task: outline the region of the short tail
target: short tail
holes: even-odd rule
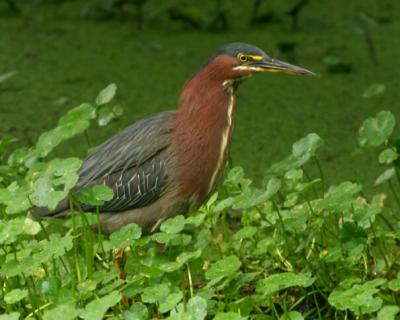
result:
[[[44,207],[37,207],[36,210],[37,214],[42,217],[65,217],[69,216],[69,206],[68,199],[63,199],[57,206],[54,210],[49,210],[48,208]]]

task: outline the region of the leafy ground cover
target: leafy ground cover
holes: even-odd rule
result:
[[[140,228],[132,223],[107,237],[89,227],[97,221],[97,213],[82,213],[80,203],[98,205],[112,197],[111,191],[103,186],[86,189],[77,195],[73,190],[81,160],[77,158],[50,158],[55,148],[63,142],[78,135],[83,142],[90,125],[104,126],[121,114],[121,108],[111,102],[117,87],[112,84],[99,93],[94,103],[81,104],[61,117],[56,128],[41,134],[33,146],[12,149],[13,137],[0,140],[1,161],[0,176],[0,320],[37,319],[177,319],[365,319],[389,320],[398,318],[400,293],[399,152],[399,141],[391,137],[395,126],[395,117],[389,111],[382,111],[360,124],[358,142],[361,148],[375,149],[376,160],[386,169],[376,178],[375,185],[387,184],[391,192],[365,196],[360,182],[344,181],[334,185],[327,184],[318,154],[325,143],[316,133],[310,133],[293,144],[291,154],[268,169],[260,186],[255,186],[240,167],[230,169],[218,192],[199,210],[185,217],[180,215],[164,222],[158,232],[150,235],[142,234]],[[36,220],[35,206],[55,207],[57,201],[67,196],[75,211],[70,220]],[[125,249],[124,276],[115,265],[115,250]],[[387,198],[394,198],[398,207],[387,207]],[[311,173],[310,166],[315,166],[317,175]]]

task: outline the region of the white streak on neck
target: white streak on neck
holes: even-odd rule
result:
[[[224,89],[228,91],[230,95],[230,99],[227,112],[227,126],[223,129],[221,143],[219,156],[217,164],[211,178],[208,190],[209,194],[213,190],[214,184],[219,172],[221,171],[224,160],[224,156],[226,152],[227,144],[228,146],[229,137],[232,126],[232,120],[233,112],[235,101],[234,91],[232,86],[233,82],[230,80],[225,80],[223,84]]]

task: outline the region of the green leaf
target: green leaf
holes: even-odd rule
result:
[[[376,179],[375,183],[376,187],[378,185],[380,185],[388,181],[393,177],[394,177],[396,172],[395,169],[396,168],[390,168],[386,170]]]
[[[28,168],[37,161],[37,156],[36,151],[34,148],[30,148],[22,147],[24,148],[19,148],[13,151],[10,155],[8,159],[7,163],[10,167],[15,168],[22,166],[24,166]]]
[[[182,292],[178,291],[179,292],[176,292],[168,294],[166,298],[160,303],[159,310],[162,314],[163,313],[167,312],[176,307],[183,297]]]
[[[385,84],[381,83],[376,83],[371,85],[362,93],[363,98],[370,98],[375,96],[380,95],[384,92],[386,88]]]
[[[63,141],[84,132],[90,125],[90,121],[89,120],[94,118],[95,114],[94,109],[90,104],[84,103],[77,107],[70,110],[67,114],[60,118],[59,122],[57,127],[53,129],[42,134],[39,138],[35,150],[36,154],[40,157],[45,157],[56,147]]]
[[[185,225],[186,225],[190,224],[195,226],[196,227],[200,226],[203,223],[206,216],[206,214],[195,214],[197,215],[193,215],[187,218],[186,219]]]
[[[177,256],[176,261],[181,265],[185,264],[188,261],[192,259],[196,259],[200,257],[201,255],[201,251],[199,248],[198,250],[191,252],[183,252]]]
[[[77,286],[78,291],[83,292],[90,292],[96,289],[97,285],[97,282],[92,280],[86,280],[86,281],[79,283]]]
[[[234,202],[234,198],[232,197],[228,197],[218,202],[215,206],[213,210],[216,212],[219,212],[224,210],[230,207],[231,207]]]
[[[123,109],[122,107],[118,105],[114,106],[106,105],[102,105],[104,106],[99,107],[97,111],[97,115],[98,121],[99,126],[105,126],[111,122],[114,119],[121,116],[123,113]]]
[[[252,238],[257,232],[257,228],[253,226],[246,226],[241,229],[233,236],[234,240],[238,241],[242,241],[243,239]]]
[[[31,235],[35,235],[39,233],[41,230],[40,224],[29,217],[27,217],[26,219],[25,217],[23,231],[27,234]]]
[[[14,181],[5,189],[0,189],[0,202],[6,206],[6,214],[14,214],[22,212],[28,210],[31,206],[30,202],[28,197],[31,191],[28,185],[23,181],[18,182]]]
[[[382,195],[375,195],[372,200],[371,203],[367,203],[364,199],[359,198],[353,207],[354,211],[353,216],[356,223],[361,227],[365,229],[370,228],[372,223],[375,221],[375,217],[382,211],[382,207],[380,203],[382,200]]]
[[[116,93],[117,89],[117,88],[116,84],[112,83],[105,88],[101,90],[96,98],[96,104],[99,106],[109,103],[114,97]]]
[[[391,148],[389,148],[382,151],[379,156],[379,163],[384,164],[390,164],[397,159],[398,159],[398,155],[396,151]]]
[[[201,253],[200,249],[193,252],[184,252],[180,253],[174,262],[169,262],[159,265],[159,269],[165,272],[171,272],[175,271],[179,269],[188,261],[192,259],[196,259],[200,257]]]
[[[62,320],[73,320],[77,318],[79,314],[79,310],[75,308],[72,304],[59,304],[61,305],[57,305],[54,309],[46,310],[43,317],[44,320],[55,320],[53,319]]]
[[[176,234],[183,230],[185,225],[185,220],[184,216],[180,215],[178,215],[165,221],[161,224],[160,230],[168,234]]]
[[[217,201],[218,197],[218,192],[215,192],[215,193],[211,195],[211,196],[208,200],[206,204],[207,209],[209,210],[213,204]]]
[[[186,312],[182,302],[175,310],[171,311],[171,316],[167,319],[174,320],[204,320],[207,315],[207,301],[203,298],[199,296],[193,296],[189,301],[186,306]]]
[[[301,313],[300,313],[296,311],[291,311],[281,316],[279,320],[303,320],[304,318]]]
[[[0,219],[0,244],[10,244],[15,242],[20,234],[24,233],[24,219],[21,217],[18,218],[2,222]]]
[[[130,309],[125,311],[122,313],[123,317],[124,320],[145,320],[149,319],[149,316],[148,311],[145,305],[141,303],[137,302],[135,302],[130,308]]]
[[[294,143],[292,149],[292,153],[295,157],[300,158],[308,159],[315,155],[316,151],[322,146],[323,146],[323,140],[315,133],[310,133],[305,137]]]
[[[357,284],[353,285],[350,289],[345,290],[339,289],[335,289],[330,295],[328,299],[329,303],[334,307],[340,310],[344,310],[349,309],[357,315],[370,313],[378,311],[382,305],[382,298],[373,296],[380,291],[377,287],[385,284],[387,282],[386,279],[382,279],[378,278],[361,284]]]
[[[330,210],[334,212],[341,212],[345,210],[350,208],[354,202],[356,198],[355,197],[362,189],[361,185],[356,183],[348,182],[344,182],[337,186],[332,186],[325,195],[324,199],[321,200],[316,206],[317,208]]]
[[[359,130],[359,135],[358,140],[361,147],[377,147],[383,144],[389,137],[392,133],[395,125],[395,119],[392,113],[388,111],[380,111],[375,118],[369,118],[363,122],[362,126]]]
[[[90,104],[86,103],[82,103],[82,104],[68,111],[65,115],[60,118],[58,122],[59,126],[72,126],[85,127],[86,125],[87,124],[83,125],[79,123],[81,122],[89,120],[96,118],[95,117],[95,111],[94,107]]]
[[[17,302],[18,302],[28,296],[28,290],[26,289],[21,289],[23,290],[16,288],[18,289],[14,289],[6,294],[4,297],[4,301],[8,304],[13,304]]]
[[[390,281],[388,285],[389,285],[390,290],[397,292],[399,292],[400,290],[400,279],[394,279]]]
[[[347,277],[339,283],[340,287],[344,289],[348,289],[352,287],[353,285],[361,282],[362,281],[359,277],[352,275]]]
[[[232,168],[228,173],[226,178],[223,183],[226,187],[229,193],[233,193],[240,192],[245,189],[251,184],[250,180],[245,178],[244,172],[243,168],[237,166],[237,167]]]
[[[113,190],[109,187],[105,185],[96,185],[92,187],[85,187],[80,189],[77,198],[80,203],[82,203],[93,206],[101,206],[104,202],[112,200],[114,194]]]
[[[141,228],[137,225],[133,223],[126,225],[119,230],[111,234],[110,239],[110,243],[113,249],[114,248],[124,248],[128,246],[133,244],[135,240],[139,239],[141,235]]]
[[[368,235],[366,231],[353,222],[344,222],[339,237],[342,242],[347,242],[352,241],[356,243],[357,245],[360,244],[366,245],[368,240]]]
[[[6,314],[0,315],[0,320],[18,320],[20,317],[20,313],[18,312],[13,312],[9,314]]]
[[[310,273],[300,273],[298,274],[289,272],[274,274],[264,279],[258,281],[256,285],[256,291],[265,295],[270,295],[287,288],[296,286],[305,287],[311,286],[315,279],[311,277]]]
[[[291,189],[294,189],[298,183],[299,184],[303,179],[303,170],[301,169],[293,169],[288,171],[287,171],[284,176],[286,182]]]
[[[99,299],[94,300],[90,302],[85,306],[85,310],[80,313],[80,317],[86,320],[102,320],[105,314],[109,308],[117,304],[121,299],[121,294],[116,291],[114,291],[109,294]]]
[[[282,185],[281,180],[277,178],[274,177],[270,179],[267,184],[267,189],[265,194],[265,198],[268,199],[269,199],[279,191]]]
[[[271,176],[276,176],[280,177],[284,175],[287,171],[299,168],[300,167],[306,163],[309,159],[307,157],[301,158],[297,157],[293,155],[289,156],[283,160],[274,164],[267,170],[266,175],[270,177]]]
[[[247,319],[247,317],[243,317],[236,313],[232,312],[228,312],[224,313],[221,312],[217,313],[213,320],[243,320]]]
[[[81,166],[82,160],[75,158],[68,158],[64,159],[56,159],[52,160],[46,164],[42,163],[39,163],[32,167],[29,172],[27,178],[31,185],[32,193],[30,196],[33,204],[39,207],[47,207],[51,209],[55,209],[59,202],[67,197],[68,193],[75,185],[79,178],[77,172]]]
[[[273,177],[268,181],[266,191],[249,187],[244,190],[244,191],[234,198],[232,209],[246,209],[250,208],[255,207],[264,203],[268,200],[274,195],[278,192],[282,184],[280,179]]]
[[[389,306],[385,306],[378,312],[377,319],[378,320],[395,320],[395,315],[399,313],[400,309],[400,307],[396,305],[387,305]]]
[[[215,279],[229,276],[235,273],[240,268],[241,264],[240,260],[236,257],[236,256],[233,255],[225,257],[223,259],[218,261],[211,266],[210,269],[207,270],[205,275],[207,280],[213,280]]]
[[[170,292],[168,285],[164,283],[160,283],[162,284],[157,284],[150,287],[145,287],[141,296],[144,303],[155,303],[165,299],[168,295]]]

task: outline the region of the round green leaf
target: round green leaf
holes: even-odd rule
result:
[[[396,305],[388,305],[390,306],[385,306],[379,311],[377,316],[377,320],[395,320],[395,315],[399,313],[400,311],[400,307]]]
[[[97,285],[97,282],[92,280],[87,280],[83,282],[82,282],[77,285],[77,289],[81,292],[90,292],[96,289]]]
[[[45,164],[39,163],[32,167],[28,174],[27,178],[31,183],[32,193],[30,196],[32,203],[40,207],[47,207],[51,209],[55,209],[59,202],[67,197],[68,193],[75,185],[79,177],[77,173],[80,167],[82,162],[80,159],[75,158],[57,159],[57,158]]]
[[[170,234],[174,234],[178,233],[183,230],[183,229],[185,225],[185,220],[184,216],[180,215],[178,215],[165,221],[161,224],[160,230],[163,232]]]
[[[379,156],[379,163],[384,164],[390,164],[398,158],[398,155],[396,151],[390,148],[389,148],[382,151]]]
[[[366,314],[378,311],[381,307],[383,302],[381,298],[373,296],[379,292],[378,287],[386,283],[386,279],[379,279],[379,278],[360,284],[356,284],[351,288],[346,290],[338,289],[334,290],[330,295],[328,299],[329,303],[334,307],[340,310],[344,310],[348,309],[358,315],[362,314]]]
[[[236,256],[232,255],[226,257],[221,260],[218,261],[211,266],[206,272],[206,279],[209,280],[213,280],[217,278],[229,276],[234,273],[240,268],[241,264],[240,260],[236,257]]]
[[[62,320],[73,320],[77,318],[79,314],[79,310],[74,307],[73,305],[69,304],[62,304],[58,305],[54,308],[46,311],[43,317],[44,320],[55,320],[53,319]]]
[[[149,319],[148,311],[146,306],[143,304],[138,302],[134,302],[130,309],[123,312],[123,319],[126,320],[145,320]]]
[[[8,304],[13,304],[23,299],[27,296],[28,296],[28,290],[26,289],[21,289],[23,290],[16,288],[18,289],[14,289],[6,294],[4,297],[4,301]]]
[[[78,201],[84,204],[90,205],[93,206],[99,206],[103,204],[104,202],[112,200],[114,194],[113,190],[109,187],[104,185],[96,185],[92,187],[85,187],[80,189],[78,194],[77,197]]]
[[[133,223],[132,223],[123,227],[119,230],[111,234],[110,239],[110,243],[113,249],[114,248],[124,248],[128,246],[133,244],[134,240],[136,240],[140,238],[141,234],[141,228],[137,225]]]
[[[106,105],[102,105],[97,111],[98,123],[100,126],[104,126],[114,119],[122,115],[123,113],[123,109],[122,107],[118,105],[114,106]]]
[[[365,120],[362,126],[359,130],[359,135],[358,140],[361,147],[377,147],[383,144],[389,137],[392,133],[395,125],[395,119],[392,113],[388,111],[382,111],[377,114],[375,118],[369,118]]]
[[[391,280],[388,285],[389,285],[390,290],[397,292],[399,292],[400,290],[400,279],[393,279],[395,280]]]
[[[296,311],[291,311],[281,316],[279,320],[303,320],[304,318],[301,313],[300,313]]]
[[[27,217],[24,221],[24,226],[23,228],[25,233],[30,235],[34,235],[38,234],[41,230],[40,224],[36,221],[32,220],[31,218]]]
[[[310,133],[305,137],[294,143],[292,149],[292,153],[295,157],[302,158],[307,158],[307,159],[315,155],[317,149],[319,149],[323,144],[323,140],[315,133]]]
[[[20,313],[18,312],[13,312],[9,314],[6,314],[0,315],[0,320],[18,320],[20,317]]]
[[[145,288],[141,296],[144,303],[155,303],[159,301],[163,300],[167,297],[170,292],[168,285],[164,283],[160,283],[162,284],[158,284],[148,287]]]
[[[109,294],[99,299],[94,300],[90,302],[85,306],[85,310],[80,313],[80,317],[86,320],[102,320],[107,310],[111,307],[117,304],[121,299],[121,294],[116,291],[114,291]]]
[[[274,274],[264,279],[258,281],[256,285],[256,291],[265,295],[270,295],[281,290],[291,287],[297,286],[306,287],[310,286],[314,282],[315,278],[311,277],[310,273],[300,273],[298,274],[290,272],[286,272],[282,273]]]
[[[182,299],[183,295],[182,296],[182,292],[178,291],[180,292],[176,292],[168,294],[168,296],[160,303],[159,310],[162,313],[164,313],[171,310],[171,309],[175,308]]]

